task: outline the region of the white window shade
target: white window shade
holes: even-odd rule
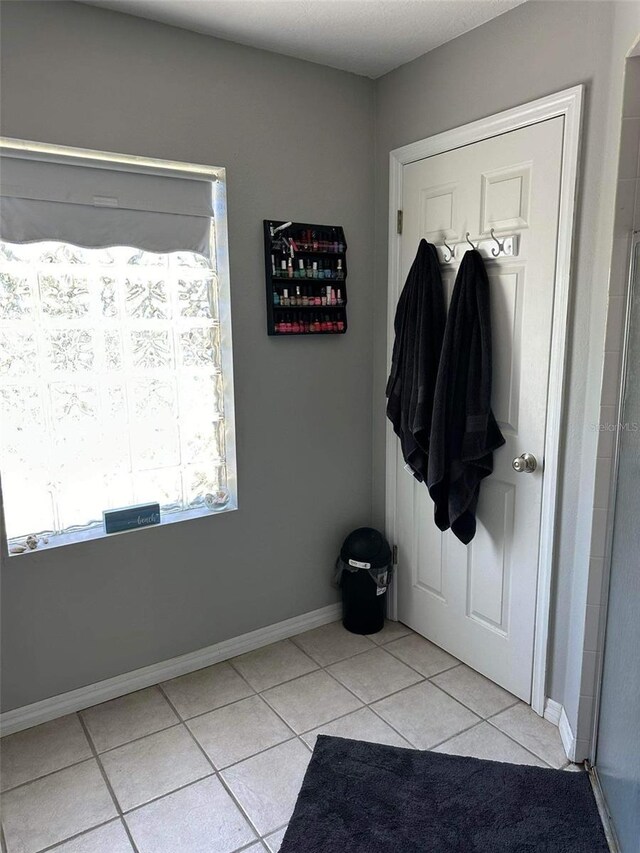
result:
[[[102,512],[145,503],[159,503],[162,524],[236,508],[234,407],[224,169],[0,139],[0,468],[6,532],[14,553],[102,536]]]
[[[11,243],[26,243],[46,241],[59,241],[87,248],[107,248],[113,246],[131,246],[151,252],[195,252],[209,257],[211,253],[211,228],[213,213],[213,198],[211,181],[117,169],[63,163],[4,155],[0,164],[0,238]]]

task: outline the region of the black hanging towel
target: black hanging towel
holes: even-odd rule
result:
[[[466,545],[472,540],[476,531],[476,512],[481,480],[492,473],[493,467],[493,451],[505,443],[491,409],[492,364],[489,283],[483,259],[477,250],[465,252],[457,275],[448,315],[434,398],[427,485],[435,506],[435,522],[442,531],[449,528]]]
[[[440,268],[436,248],[422,239],[398,302],[394,323],[395,336],[391,370],[386,389],[388,402],[386,412],[400,441],[404,459],[416,479],[421,482],[426,481],[434,393],[445,325],[445,308]]]

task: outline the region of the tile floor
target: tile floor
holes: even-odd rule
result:
[[[337,622],[202,670],[2,739],[2,853],[237,853],[278,852],[317,734],[322,733],[501,761],[569,769],[556,727],[536,716],[526,705],[399,623],[388,623],[382,632],[369,638],[350,634]]]

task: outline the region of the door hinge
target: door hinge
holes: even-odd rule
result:
[[[403,228],[403,211],[401,210],[397,210],[397,234],[402,234]]]
[[[392,552],[392,561],[393,565],[397,565],[398,561],[398,549],[397,545],[393,545]]]

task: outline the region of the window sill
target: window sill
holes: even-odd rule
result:
[[[48,541],[44,544],[42,537],[38,537],[38,546],[33,549],[27,549],[19,553],[11,553],[11,548],[17,545],[23,545],[26,537],[10,540],[7,544],[8,556],[12,558],[35,554],[61,547],[94,540],[111,538],[123,535],[134,534],[142,530],[147,530],[172,524],[204,517],[220,515],[237,509],[237,502],[232,498],[225,506],[218,509],[211,509],[203,507],[161,515],[161,523],[115,533],[106,534],[102,522],[86,529],[62,534],[52,534],[47,537]]]

